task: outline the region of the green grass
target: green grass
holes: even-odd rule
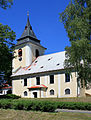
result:
[[[68,113],[70,112],[66,113],[62,112],[58,113],[54,113],[40,112],[27,111],[19,110],[12,110],[6,109],[8,110],[0,109],[0,120],[91,120],[91,114],[83,113]]]

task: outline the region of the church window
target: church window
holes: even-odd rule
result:
[[[54,95],[54,90],[52,88],[50,91],[50,95]]]
[[[39,52],[37,48],[35,52],[37,53],[35,53],[36,59],[39,55]]]
[[[51,60],[49,57],[48,61]]]
[[[38,61],[35,61],[36,64]]]
[[[31,68],[27,69],[30,70],[31,70]]]
[[[65,82],[70,82],[70,74],[69,73],[65,73]]]
[[[18,52],[18,57],[21,57],[22,55],[22,49],[19,49]]]
[[[50,84],[54,84],[54,75],[50,75]]]
[[[52,57],[47,60],[49,61],[53,58]]]
[[[59,64],[58,62],[57,66],[61,65]]]
[[[27,91],[24,91],[24,96],[27,96]]]
[[[27,78],[25,78],[24,81],[24,86],[27,86]]]
[[[40,85],[40,77],[36,77],[36,85]]]
[[[66,89],[65,92],[65,94],[70,94],[70,89]]]
[[[43,66],[39,67],[41,68],[45,67]]]
[[[19,57],[19,61],[22,61],[22,57]]]

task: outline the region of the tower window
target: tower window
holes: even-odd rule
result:
[[[65,92],[65,94],[70,94],[70,89],[66,89]]]
[[[54,75],[50,75],[50,84],[54,84]]]
[[[65,82],[70,82],[70,75],[71,74],[67,73],[65,75]]]
[[[40,85],[40,77],[36,77],[36,85]]]
[[[19,49],[18,52],[18,57],[21,57],[22,55],[22,49]]]
[[[24,86],[27,86],[27,78],[25,78],[24,81]]]
[[[50,95],[54,95],[54,90],[52,88],[50,91]]]
[[[39,52],[37,48],[35,52],[37,53],[35,53],[36,59],[39,55]]]

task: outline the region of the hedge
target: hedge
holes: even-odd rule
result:
[[[0,95],[0,99],[19,99],[21,97],[13,94],[7,94],[5,95]]]
[[[10,109],[23,110],[30,110],[35,111],[50,112],[54,112],[57,108],[64,109],[73,109],[77,110],[75,109],[80,110],[91,110],[91,103],[87,103],[75,102],[61,102],[47,101],[43,101],[33,100],[35,101],[31,100],[26,100],[18,99],[20,100],[15,99],[17,100],[7,99],[4,99],[0,100],[0,108],[6,109]]]

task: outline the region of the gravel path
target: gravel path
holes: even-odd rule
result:
[[[74,110],[62,109],[56,109],[55,112],[67,112],[80,113],[86,113],[91,114],[91,111],[79,110]]]

